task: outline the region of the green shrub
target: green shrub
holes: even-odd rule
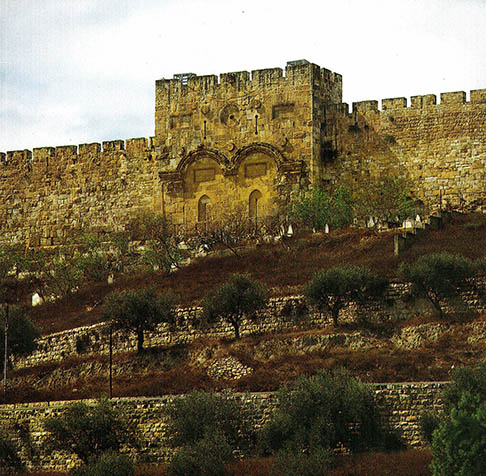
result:
[[[474,369],[467,367],[461,367],[455,370],[451,383],[446,389],[444,393],[444,401],[447,412],[458,406],[464,394],[470,395],[469,401],[473,406],[471,410],[475,409],[481,402],[486,402],[486,364],[483,364]]]
[[[168,413],[171,419],[169,434],[173,446],[183,446],[194,445],[208,434],[220,433],[232,447],[248,445],[250,438],[249,430],[244,423],[244,415],[241,405],[235,400],[222,395],[200,391],[193,391],[185,397],[175,399],[168,407]]]
[[[383,443],[384,433],[380,425],[380,417],[374,399],[373,393],[368,386],[355,379],[345,370],[339,370],[332,374],[322,371],[312,377],[300,378],[292,387],[285,386],[279,392],[280,405],[272,420],[263,427],[260,437],[260,447],[265,454],[283,449],[299,453],[313,451],[317,448],[332,449],[342,444],[351,451],[359,451],[370,448],[381,447]]]
[[[273,466],[272,467],[271,476],[326,476],[331,465],[331,453],[329,449],[323,448],[316,448],[310,453],[301,453],[297,454],[293,452],[285,451],[280,451],[276,454]]]
[[[8,311],[6,306],[3,306],[0,310],[0,361],[2,364],[4,359],[5,331],[5,319],[8,312],[8,351],[9,355],[26,355],[32,353],[36,347],[36,340],[40,335],[39,331],[27,316],[24,309],[16,306],[8,306]]]
[[[433,434],[432,446],[433,460],[431,465],[434,476],[484,476],[486,472],[486,401],[477,406],[477,396],[464,392],[457,406],[453,407],[445,421],[439,425]]]
[[[224,466],[232,457],[232,449],[221,432],[216,431],[212,433],[208,433],[196,442],[189,446],[184,447],[177,452],[172,459],[167,472],[168,476],[226,476],[228,473]]]
[[[383,296],[387,286],[387,282],[366,268],[359,266],[347,265],[345,266],[333,267],[328,270],[322,270],[316,273],[306,286],[304,292],[305,297],[322,312],[324,310],[328,311],[331,315],[335,326],[337,326],[339,314],[342,309],[352,301],[359,305],[364,305],[368,301]]]
[[[419,423],[421,435],[426,442],[430,444],[433,438],[433,433],[438,427],[440,425],[441,419],[439,415],[435,412],[427,411],[420,415]]]
[[[72,476],[134,476],[135,472],[135,468],[133,463],[129,457],[125,455],[120,455],[113,452],[106,452],[100,456],[90,457],[87,464],[81,466],[72,471]]]
[[[412,265],[402,263],[399,268],[399,274],[402,280],[411,282],[412,286],[412,292],[415,296],[424,297],[428,299],[439,313],[440,317],[443,317],[443,311],[441,301],[447,298],[453,297],[458,295],[458,286],[462,284],[474,275],[475,268],[472,262],[467,258],[446,253],[423,255]]]
[[[107,255],[93,251],[92,252],[80,254],[75,256],[75,264],[84,280],[90,282],[100,282],[106,280],[110,271]]]
[[[144,337],[144,331],[153,331],[159,323],[166,322],[172,324],[175,322],[174,302],[174,296],[170,293],[166,293],[158,298],[152,289],[140,289],[138,290],[130,290],[116,291],[105,297],[102,308],[103,319],[112,321],[115,328],[123,330],[127,332],[134,332],[137,336],[137,350],[139,353],[143,351]]]
[[[445,392],[444,399],[447,413],[433,433],[431,448],[433,455],[432,468],[434,476],[483,476],[486,472],[486,364],[474,370],[465,368],[458,369],[455,373],[451,385]]]
[[[315,188],[310,195],[295,202],[291,206],[291,214],[295,220],[307,227],[317,231],[321,231],[325,229],[326,224],[334,228],[339,228],[347,226],[351,224],[353,217],[353,201],[349,189],[339,185],[331,194],[320,188]]]
[[[17,451],[15,447],[9,439],[5,435],[0,434],[0,476],[8,476],[17,474],[20,471],[24,469],[24,467],[18,455]]]
[[[251,320],[256,320],[261,317],[257,312],[260,309],[265,305],[266,301],[265,299],[266,291],[264,287],[251,279],[249,275],[233,274],[229,280],[220,286],[214,291],[207,294],[204,299],[203,304],[203,312],[199,322],[195,323],[202,326],[206,326],[215,322],[219,319],[223,319],[233,327],[236,339],[240,338],[240,325],[244,317]]]
[[[106,400],[100,400],[93,406],[80,402],[72,404],[65,412],[58,416],[54,416],[46,419],[45,428],[49,434],[47,441],[48,448],[52,450],[62,450],[76,454],[86,465],[92,457],[96,457],[107,451],[119,451],[122,446],[129,443],[134,445],[134,432],[131,424],[124,415],[111,406],[110,402]]]

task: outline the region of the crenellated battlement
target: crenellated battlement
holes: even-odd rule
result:
[[[215,75],[208,75],[198,76],[191,73],[175,75],[174,79],[160,79],[156,81],[156,90],[170,96],[183,95],[189,90],[196,93],[207,94],[214,94],[221,88],[253,89],[278,84],[293,86],[304,85],[310,85],[313,80],[331,83],[342,83],[342,76],[329,70],[309,62],[297,64],[288,64],[285,69],[285,75],[282,68],[272,68],[252,70],[251,74],[247,71],[221,73],[219,77]]]
[[[398,176],[406,179],[411,191],[433,208],[440,206],[486,206],[485,176],[486,164],[486,89],[458,91],[354,102],[350,113],[348,104],[342,102],[342,75],[304,60],[289,61],[285,68],[268,68],[198,76],[193,73],[176,74],[173,79],[156,80],[154,137],[34,148],[0,153],[0,227],[2,240],[26,241],[31,246],[50,246],[60,244],[71,228],[105,230],[122,225],[141,209],[161,211],[176,225],[191,227],[232,206],[256,217],[274,216],[314,185],[331,186],[341,182],[364,190],[375,177]]]
[[[448,92],[440,93],[440,102],[438,104],[436,95],[432,94],[411,96],[410,101],[410,106],[407,105],[407,99],[403,97],[381,99],[381,109],[379,109],[379,100],[369,100],[354,102],[352,104],[352,112],[364,113],[372,111],[377,112],[396,109],[402,109],[407,108],[416,109],[427,108],[431,106],[438,106],[442,107],[462,105],[467,106],[486,103],[486,89],[470,90],[470,100],[466,101],[466,92],[462,91]]]
[[[133,153],[148,152],[152,150],[152,138],[132,138],[124,140],[117,140],[105,141],[101,143],[85,143],[77,145],[48,146],[36,148],[32,150],[21,150],[2,152],[0,154],[0,163],[6,166],[17,166],[23,164],[32,163],[34,164],[45,161],[60,161],[71,160],[74,164],[79,157],[90,156],[101,156],[99,155],[118,152],[125,153]]]

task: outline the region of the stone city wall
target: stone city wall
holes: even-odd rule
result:
[[[21,241],[35,247],[61,244],[71,229],[91,229],[105,231],[119,228],[141,208],[163,212],[175,224],[191,227],[235,211],[254,218],[277,215],[311,186],[344,182],[359,190],[388,175],[406,177],[411,188],[431,209],[442,205],[463,208],[486,204],[486,90],[472,90],[468,102],[464,92],[441,93],[439,105],[435,95],[413,96],[409,108],[405,98],[383,99],[381,111],[377,101],[355,102],[351,114],[342,100],[342,76],[303,60],[288,65],[285,71],[275,68],[207,76],[183,75],[174,79],[155,81],[155,137],[120,141],[41,148],[0,153],[0,228],[3,240]]]
[[[335,151],[337,158],[328,160],[324,172],[324,177],[331,182],[341,180],[358,187],[378,181],[384,176],[401,176],[407,178],[409,187],[431,208],[448,207],[473,207],[478,204],[485,205],[486,199],[486,90],[472,90],[470,94],[470,100],[466,102],[466,92],[441,93],[439,104],[433,94],[412,97],[408,108],[406,98],[383,99],[380,111],[378,107],[378,101],[365,101],[353,103],[352,113],[347,114],[347,105],[330,106],[323,112],[326,117],[322,141]]]
[[[2,199],[0,206],[0,228],[3,240],[27,243],[31,247],[62,244],[71,230],[89,230],[108,231],[119,230],[128,219],[141,209],[161,210],[161,202],[157,163],[150,141],[144,138],[120,140],[98,143],[69,146],[35,148],[32,154],[29,150],[0,153],[0,192]]]
[[[19,447],[22,458],[30,468],[63,471],[75,466],[79,462],[75,455],[58,452],[49,452],[45,446],[47,433],[44,427],[44,422],[46,418],[61,414],[72,402],[47,402],[43,403],[0,405],[0,425],[6,428],[9,435]],[[420,436],[418,421],[420,414],[426,410],[440,410],[442,406],[441,393],[447,383],[431,383],[373,384],[377,402],[385,421],[398,430],[409,446],[420,446],[424,444]],[[166,405],[175,398],[185,398],[181,397],[166,396],[154,398],[122,398],[112,400],[114,406],[126,414],[136,426],[137,437],[140,447],[138,451],[125,449],[141,463],[155,463],[168,461],[173,451],[168,444],[168,417],[166,411]],[[250,423],[256,429],[270,419],[278,404],[276,393],[239,393],[230,395],[240,401],[249,414]]]

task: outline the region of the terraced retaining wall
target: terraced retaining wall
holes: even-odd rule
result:
[[[58,452],[51,453],[45,448],[46,432],[43,425],[46,418],[63,412],[72,402],[62,401],[0,406],[0,425],[8,428],[8,433],[20,448],[21,455],[29,468],[64,471],[79,463],[75,455]],[[447,384],[443,382],[427,383],[414,383],[374,384],[376,398],[385,420],[399,430],[407,444],[411,446],[419,446],[424,445],[419,433],[418,420],[422,411],[442,408],[441,393]],[[127,449],[139,462],[154,463],[168,461],[173,451],[168,446],[168,439],[167,435],[168,421],[166,406],[173,398],[184,398],[183,396],[177,397],[168,396],[155,398],[122,398],[113,400],[113,405],[125,413],[136,425],[140,447],[138,451]],[[249,410],[251,424],[255,427],[259,427],[270,418],[278,404],[276,393],[246,393],[228,394],[237,399]]]

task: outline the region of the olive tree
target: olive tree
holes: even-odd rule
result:
[[[318,271],[306,286],[304,292],[305,297],[322,312],[324,310],[329,312],[336,327],[338,324],[339,314],[342,309],[352,301],[359,305],[365,305],[369,300],[381,297],[384,293],[387,286],[387,282],[368,269],[360,266],[346,265]]]
[[[48,432],[47,445],[49,449],[54,450],[68,451],[77,455],[86,465],[92,458],[108,451],[119,451],[124,444],[134,444],[134,431],[128,419],[119,411],[112,406],[108,400],[99,400],[94,406],[81,402],[73,403],[63,414],[50,417],[45,421],[45,428]]]
[[[445,252],[438,254],[431,254],[422,256],[412,265],[402,263],[399,268],[399,274],[402,280],[409,281],[412,285],[412,292],[414,295],[424,297],[430,301],[433,306],[438,312],[441,319],[444,315],[443,307],[441,302],[446,298],[457,296],[459,292],[458,287],[475,274],[475,266],[471,260],[462,256],[453,255]]]
[[[4,346],[5,342],[5,328],[8,328],[7,336],[8,348],[8,355],[27,355],[33,352],[36,347],[36,340],[40,335],[39,331],[35,325],[29,319],[24,309],[16,306],[8,307],[3,307],[0,311],[0,362],[3,362],[4,358],[5,350]],[[5,325],[8,318],[8,326]]]
[[[260,284],[251,279],[249,275],[234,274],[228,281],[206,295],[203,302],[203,312],[198,324],[204,326],[215,322],[221,319],[228,323],[233,327],[236,339],[240,339],[240,325],[244,317],[251,320],[256,320],[261,317],[257,312],[265,305],[266,299],[266,292],[264,287]]]
[[[311,377],[301,377],[293,384],[282,387],[278,394],[279,406],[272,419],[262,429],[260,436],[261,449],[265,453],[273,453],[281,450],[299,454],[310,453],[319,449],[332,450],[341,444],[351,451],[355,452],[383,446],[386,434],[381,425],[381,420],[372,389],[367,385],[352,377],[348,371],[341,369],[331,373],[321,371]]]
[[[113,327],[129,332],[134,332],[137,336],[137,352],[141,353],[143,349],[145,331],[153,331],[158,324],[164,322],[172,324],[175,322],[174,302],[174,298],[169,292],[158,297],[153,290],[149,289],[132,290],[116,291],[105,297],[102,308],[103,317],[107,320],[111,320]]]

